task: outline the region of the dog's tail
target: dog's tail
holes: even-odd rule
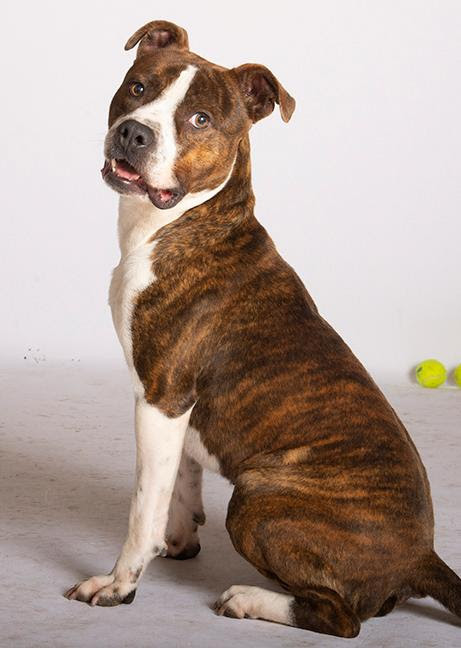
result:
[[[421,561],[411,577],[411,585],[416,596],[430,596],[441,603],[453,613],[461,618],[461,580],[458,576],[435,552],[432,552]]]

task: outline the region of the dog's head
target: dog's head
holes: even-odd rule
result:
[[[195,194],[220,187],[231,174],[239,143],[253,123],[272,113],[275,103],[279,104],[282,120],[289,121],[296,103],[269,70],[262,65],[248,64],[232,69],[227,69],[211,63],[190,52],[187,33],[182,28],[165,21],[154,21],[140,28],[127,42],[124,49],[131,49],[138,44],[137,57],[112,101],[109,114],[109,129],[105,142],[105,162],[102,174],[107,183],[118,192],[146,197],[158,208],[168,209],[179,203],[186,194]]]

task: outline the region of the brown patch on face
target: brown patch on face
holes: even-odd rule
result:
[[[175,175],[188,192],[195,192],[219,186],[228,175],[235,159],[239,142],[247,133],[250,123],[236,85],[235,81],[228,71],[201,65],[198,70],[184,100],[176,111],[175,120],[180,153],[175,165]],[[195,128],[189,121],[192,116],[202,111],[210,116],[210,124],[204,130]]]
[[[187,64],[188,55],[178,55],[177,51],[161,50],[154,54],[146,55],[136,60],[127,73],[120,87],[117,91],[112,100],[109,111],[109,129],[117,119],[132,112],[141,106],[153,101],[176,79]],[[144,91],[141,97],[134,97],[130,92],[130,86],[137,81],[143,84]]]

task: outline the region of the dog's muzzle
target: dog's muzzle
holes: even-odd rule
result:
[[[114,189],[120,193],[127,194],[147,195],[153,204],[160,209],[168,209],[177,205],[185,193],[180,186],[164,188],[152,187],[143,176],[143,171],[148,155],[157,143],[154,131],[144,124],[132,119],[128,119],[119,124],[112,136],[109,154],[102,170],[103,179]]]

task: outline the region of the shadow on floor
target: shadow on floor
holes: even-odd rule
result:
[[[428,618],[435,621],[461,628],[461,621],[455,616],[445,609],[438,607],[438,604],[429,599],[424,603],[420,602],[408,601],[403,605],[399,609],[406,613],[416,616]]]

